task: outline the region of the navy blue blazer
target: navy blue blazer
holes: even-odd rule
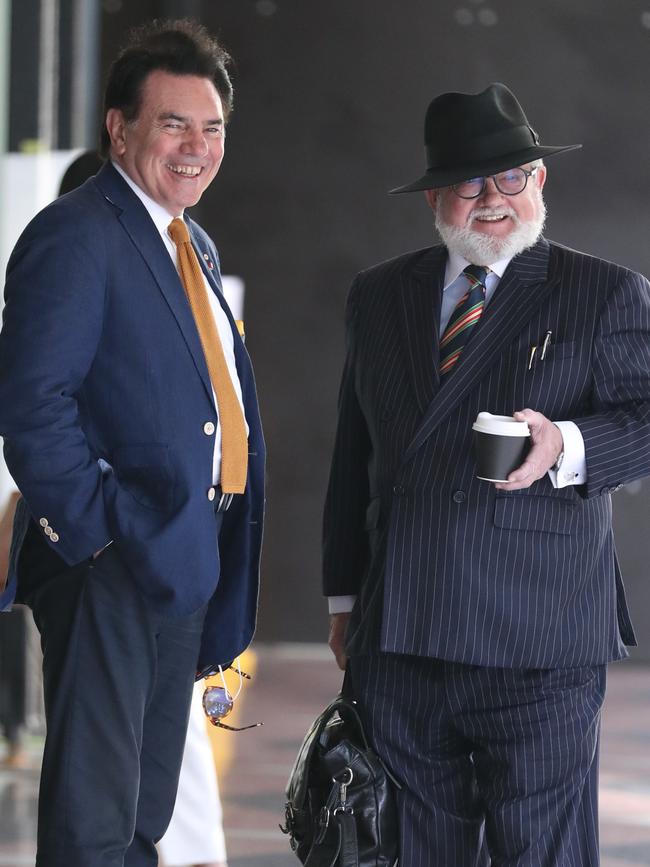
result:
[[[611,491],[650,472],[650,284],[637,273],[543,240],[512,260],[453,374],[441,388],[438,376],[438,332],[446,253],[441,245],[405,255],[361,273],[354,282],[348,302],[348,351],[339,400],[339,421],[324,518],[324,590],[327,595],[359,594],[347,638],[350,653],[376,649],[489,666],[520,667],[560,667],[598,664],[626,655],[625,645],[634,642],[612,535]],[[554,420],[573,420],[585,441],[588,478],[586,485],[555,490],[547,476],[523,491],[505,492],[475,477],[471,427],[479,410],[505,415],[528,406]],[[553,337],[545,357],[528,370],[529,347],[540,344],[548,330]]]
[[[217,539],[213,504],[210,499],[214,437],[204,431],[205,422],[218,422],[210,380],[195,324],[174,264],[143,204],[109,163],[94,178],[41,211],[27,227],[15,247],[8,266],[0,350],[0,426],[7,465],[23,496],[16,516],[9,583],[0,600],[0,611],[10,605],[16,589],[16,561],[29,518],[46,519],[58,540],[43,536],[68,565],[80,563],[112,540],[153,609],[172,615],[190,613],[210,601],[198,668],[230,661],[250,643],[255,625],[264,500],[264,445],[251,362],[221,292],[217,251],[208,236],[191,220],[186,221],[204,273],[230,320],[249,433],[249,473],[245,494],[235,498]]]

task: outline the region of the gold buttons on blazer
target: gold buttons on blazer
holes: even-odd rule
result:
[[[203,429],[204,434],[210,436],[215,433],[216,428],[213,422],[209,421],[204,424]]]

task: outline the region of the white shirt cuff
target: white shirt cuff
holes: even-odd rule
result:
[[[548,474],[554,488],[561,488],[573,485],[585,484],[587,480],[587,470],[584,440],[581,431],[575,423],[570,421],[554,422],[562,434],[564,455],[559,471],[549,469]]]
[[[331,614],[347,613],[353,610],[356,599],[356,595],[352,595],[348,596],[327,596],[329,612]]]

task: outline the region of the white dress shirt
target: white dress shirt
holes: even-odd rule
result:
[[[243,405],[241,384],[238,376],[234,352],[234,339],[229,320],[213,290],[202,271],[203,279],[228,368],[245,420],[245,414]],[[113,162],[114,167],[141,201],[149,214],[175,266],[178,270],[177,248],[168,233],[168,228],[173,218],[164,208],[148,196],[126,173],[119,165]],[[220,482],[221,455],[221,427],[217,416],[213,456],[212,480],[215,485]],[[213,400],[217,408],[216,397],[213,390]],[[181,285],[178,291],[183,291]],[[247,435],[249,429],[246,423]],[[182,218],[182,213],[177,215]]]
[[[559,471],[549,470],[548,474],[553,487],[558,488],[585,483],[587,478],[586,456],[583,437],[577,425],[570,421],[556,421],[555,425],[562,431],[564,456]],[[447,261],[441,305],[440,326],[439,336],[441,336],[456,306],[467,291],[468,282],[462,271],[471,263],[457,254],[450,251]],[[485,304],[489,304],[512,257],[490,264],[490,272],[486,279],[486,291]],[[329,614],[350,612],[354,605],[356,596],[330,596],[328,600]]]

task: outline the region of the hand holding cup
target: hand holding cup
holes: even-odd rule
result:
[[[509,474],[521,465],[527,453],[530,443],[530,431],[527,422],[510,416],[494,415],[488,412],[479,412],[473,427],[475,452],[477,464],[477,478],[492,482],[507,482]]]

